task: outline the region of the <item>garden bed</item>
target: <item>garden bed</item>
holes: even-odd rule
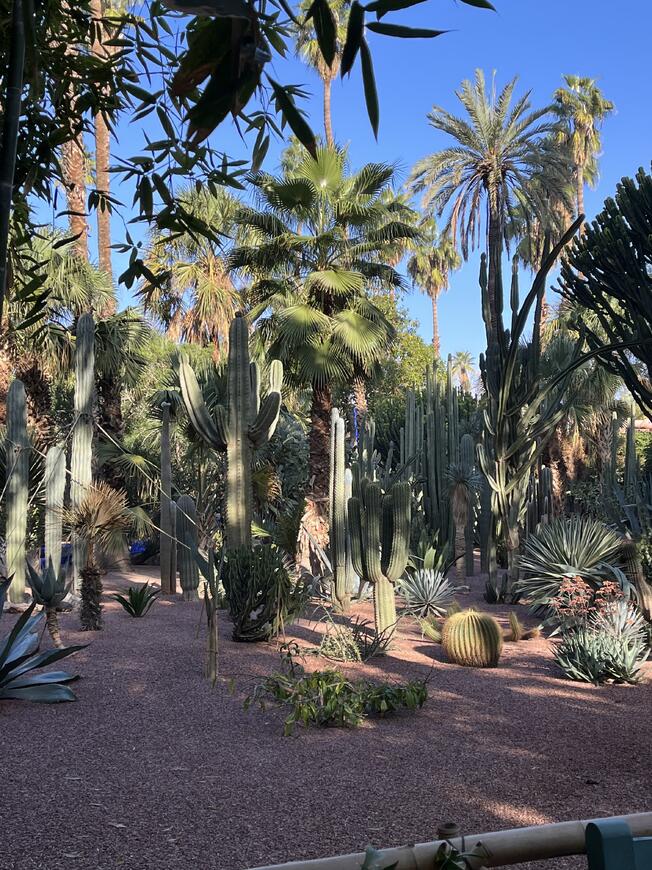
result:
[[[417,714],[367,722],[357,730],[297,730],[297,737],[283,737],[283,711],[242,708],[257,679],[278,667],[274,646],[232,643],[227,615],[220,614],[220,682],[213,691],[203,676],[205,642],[200,627],[200,605],[160,599],[143,621],[129,618],[115,602],[107,602],[105,631],[91,635],[78,633],[76,617],[63,614],[60,627],[66,643],[90,641],[90,646],[64,664],[83,676],[74,686],[79,702],[50,706],[8,701],[0,705],[3,754],[0,799],[3,810],[2,870],[91,870],[243,870],[257,865],[359,850],[370,842],[381,847],[435,838],[438,823],[455,820],[465,832],[649,810],[649,716],[652,682],[636,687],[579,685],[559,677],[545,639],[505,645],[499,669],[465,669],[443,662],[440,647],[422,638],[417,627],[406,620],[392,651],[367,663],[343,667],[347,674],[387,680],[429,677],[429,701]],[[317,645],[324,625],[304,619],[287,633],[305,647]],[[128,577],[105,578],[107,592],[156,575],[156,569],[138,568]],[[307,656],[306,668],[338,667],[333,663]],[[584,866],[580,859],[555,860],[553,869]],[[487,607],[507,627],[508,607]],[[459,596],[460,603],[482,602],[478,591]],[[371,606],[363,603],[354,611],[371,620]],[[481,590],[484,581],[472,578],[472,590]],[[3,632],[9,630],[11,616],[4,617]]]

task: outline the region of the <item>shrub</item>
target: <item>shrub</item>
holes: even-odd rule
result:
[[[330,624],[318,650],[320,655],[333,660],[347,662],[363,662],[375,655],[385,651],[391,639],[392,631],[387,631],[377,635],[372,624],[368,621],[355,617],[342,624],[336,623],[327,615]]]
[[[144,617],[157,599],[160,593],[160,589],[149,586],[149,581],[147,583],[138,587],[129,587],[127,591],[127,596],[117,593],[112,596],[123,608],[131,617],[138,618]]]
[[[431,569],[420,569],[410,573],[399,582],[398,590],[405,600],[405,612],[422,619],[432,616],[443,616],[451,603],[457,588],[447,580],[442,572]]]
[[[624,600],[618,600],[602,611],[595,612],[581,625],[566,632],[555,650],[555,660],[566,676],[573,680],[598,684],[607,682],[622,683],[636,683],[640,681],[640,669],[650,653],[644,619],[632,605]]]

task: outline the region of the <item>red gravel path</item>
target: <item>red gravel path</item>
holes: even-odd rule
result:
[[[311,730],[289,739],[282,736],[282,714],[274,710],[243,712],[242,701],[255,675],[271,671],[277,663],[273,647],[232,644],[226,620],[222,623],[221,670],[236,680],[235,697],[223,682],[213,691],[203,678],[204,640],[196,637],[200,606],[164,599],[142,620],[133,620],[109,602],[104,632],[91,636],[91,646],[69,661],[83,677],[76,685],[78,703],[50,706],[13,702],[0,703],[0,801],[2,823],[1,870],[239,870],[261,864],[354,851],[370,842],[383,846],[434,839],[438,822],[457,821],[467,833],[561,820],[650,810],[650,705],[652,686],[595,688],[571,683],[556,676],[546,641],[507,644],[500,669],[485,671],[459,668],[439,661],[440,651],[408,627],[397,650],[360,670],[393,679],[427,674],[435,657],[428,704],[418,715],[370,723],[355,731]],[[64,616],[61,631],[68,642],[84,641],[73,616]],[[304,644],[315,640],[315,627],[304,623],[296,631]],[[581,867],[582,861],[559,861],[553,868]],[[135,579],[153,576],[154,569],[142,569]]]

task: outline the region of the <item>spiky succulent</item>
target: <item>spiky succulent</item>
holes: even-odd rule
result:
[[[112,596],[123,608],[129,615],[135,618],[141,618],[145,616],[156,600],[161,590],[154,587],[150,587],[148,582],[138,587],[129,587],[126,596],[117,593]]]
[[[457,587],[447,580],[442,572],[431,569],[419,569],[408,574],[399,582],[398,591],[405,600],[405,612],[423,619],[432,616],[444,616],[453,599]]]
[[[59,575],[55,572],[51,558],[49,558],[47,568],[41,573],[37,572],[28,560],[26,561],[27,571],[27,579],[32,591],[33,601],[45,608],[48,630],[55,646],[62,647],[59,631],[58,620],[56,610],[62,603],[70,590],[71,584],[67,582],[65,570],[60,570]]]

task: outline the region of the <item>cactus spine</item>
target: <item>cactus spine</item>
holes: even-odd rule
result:
[[[251,471],[253,450],[268,442],[275,430],[280,412],[283,369],[280,360],[271,362],[269,378],[269,390],[264,400],[260,402],[258,366],[249,362],[248,333],[246,320],[239,312],[231,322],[229,340],[228,383],[228,413],[219,405],[213,417],[206,406],[194,373],[186,359],[181,358],[179,371],[182,397],[192,425],[203,440],[215,450],[227,452],[227,465],[226,543],[228,548],[251,547],[252,496]]]
[[[8,576],[14,576],[8,591],[9,602],[17,604],[23,602],[25,595],[26,569],[25,559],[26,549],[29,474],[29,443],[27,433],[27,420],[26,397],[23,383],[15,378],[9,388],[7,398],[7,441],[6,456],[8,479],[7,488],[6,553]]]
[[[354,569],[364,581],[372,584],[374,592],[374,611],[376,632],[380,635],[392,632],[396,622],[396,611],[394,585],[400,578],[405,570],[409,554],[411,515],[411,486],[406,482],[397,483],[384,496],[380,484],[365,479],[361,481],[360,496],[351,498],[349,504],[352,541],[352,557]]]
[[[51,561],[55,577],[59,574],[61,567],[62,515],[65,488],[66,458],[65,447],[63,442],[50,447],[47,452],[45,463],[45,562],[47,566]]]
[[[166,402],[162,404],[162,417],[160,447],[160,466],[161,481],[160,504],[160,576],[161,590],[163,594],[171,595],[176,593],[176,567],[173,563],[173,552],[175,548],[173,525],[173,511],[171,497],[172,484],[170,438],[170,404]]]
[[[92,458],[95,334],[94,320],[92,313],[84,313],[78,319],[76,333],[75,361],[74,426],[72,439],[70,500],[73,508],[78,508],[92,482]],[[86,561],[86,546],[78,536],[73,536],[74,591],[79,592],[81,584],[81,573]]]
[[[189,495],[181,495],[177,501],[176,520],[177,554],[180,583],[184,600],[194,600],[198,599],[199,574],[197,564],[193,554],[197,547],[197,515],[195,501]]]
[[[337,410],[333,409],[331,423],[331,455],[330,466],[331,470],[330,491],[330,548],[333,579],[333,603],[344,613],[348,612],[350,605],[350,579],[347,573],[347,533],[348,505],[346,500],[345,461],[345,422]]]
[[[503,635],[499,624],[492,616],[472,610],[465,610],[447,617],[442,630],[442,646],[448,660],[455,664],[470,667],[496,667],[499,661],[503,643]]]

